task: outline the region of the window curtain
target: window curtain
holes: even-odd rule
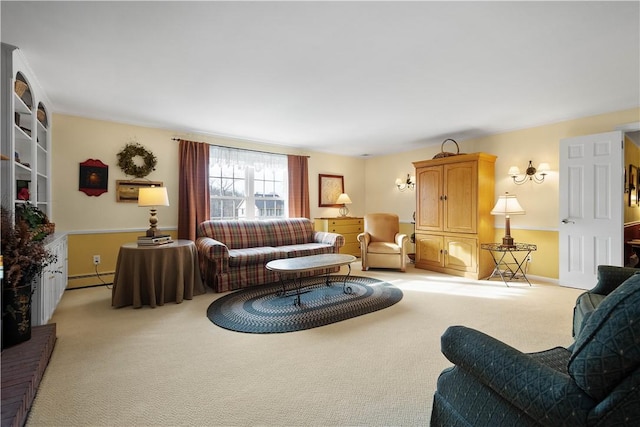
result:
[[[246,166],[251,166],[257,171],[264,169],[282,169],[287,165],[286,155],[251,150],[212,145],[210,148],[211,157],[215,163],[221,166],[231,166],[239,168],[243,168]]]
[[[195,241],[197,226],[202,222],[210,219],[210,199],[208,174],[209,168],[209,144],[183,140],[179,140],[179,192],[178,215],[178,239],[185,239]]]
[[[310,218],[309,186],[308,171],[308,156],[303,156],[287,155],[288,165],[288,195],[289,203],[288,208],[290,218],[301,217]]]

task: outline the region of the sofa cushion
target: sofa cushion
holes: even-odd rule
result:
[[[248,248],[255,247],[272,246],[266,238],[266,225],[264,221],[222,220],[212,220],[200,223],[198,235],[210,237],[225,244],[230,249]]]
[[[328,254],[333,253],[333,246],[327,244],[319,243],[305,243],[307,244],[289,245],[281,246],[277,247],[278,250],[286,254],[286,257],[289,258],[323,254]]]
[[[608,295],[626,280],[634,274],[640,272],[640,269],[607,265],[599,265],[597,271],[597,276],[598,280],[596,286],[588,291],[590,292],[603,295]]]
[[[393,242],[371,242],[367,247],[367,252],[370,254],[374,253],[375,254],[401,254],[401,247]]]
[[[589,292],[585,292],[577,298],[576,305],[574,309],[573,330],[573,337],[578,336],[585,321],[604,299],[605,299],[606,295],[597,294]]]
[[[601,302],[588,318],[584,324],[576,340],[568,367],[569,373],[578,385],[588,394],[596,400],[601,400],[609,394],[623,379],[640,366],[640,275],[635,275],[628,279]]]
[[[285,256],[283,252],[279,248],[269,247],[252,247],[254,248],[235,249],[229,250],[229,267],[242,267],[255,264],[260,264],[264,265],[270,261],[276,259],[284,258]]]
[[[272,246],[277,246],[294,245],[314,242],[314,232],[313,225],[309,219],[305,218],[290,218],[287,219],[264,221],[268,226],[268,244]]]

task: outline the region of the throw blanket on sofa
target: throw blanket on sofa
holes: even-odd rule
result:
[[[256,220],[212,220],[203,222],[198,226],[196,243],[203,280],[216,292],[224,292],[256,285],[272,283],[280,279],[278,274],[264,267],[270,260],[328,253],[337,253],[344,244],[344,238],[341,234],[314,231],[312,222],[306,218],[290,218],[288,219]],[[324,270],[305,273],[303,276],[318,274],[322,274]]]

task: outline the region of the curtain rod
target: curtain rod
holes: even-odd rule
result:
[[[264,151],[259,150],[242,148],[223,146],[215,144],[211,144],[207,143],[209,145],[215,146],[217,147],[233,149],[240,150],[248,151],[265,154],[282,154],[280,153],[276,153]],[[183,140],[185,139],[179,138],[174,138],[176,137],[172,138],[173,141],[178,141]],[[300,156],[310,158],[311,156],[306,155],[308,156]],[[197,141],[189,141],[192,142],[199,142]],[[186,140],[184,141],[188,141],[190,140]],[[284,154],[282,155],[286,155],[288,154]]]

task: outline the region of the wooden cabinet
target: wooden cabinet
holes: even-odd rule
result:
[[[347,217],[345,218],[338,217],[334,218],[316,218],[314,222],[316,231],[322,231],[336,233],[343,235],[345,239],[345,244],[340,250],[340,254],[350,254],[359,257],[361,256],[360,247],[357,238],[358,234],[363,232],[364,219],[361,217]]]
[[[0,172],[1,178],[2,202],[8,208],[28,200],[51,218],[51,183],[50,179],[51,161],[51,116],[48,109],[50,103],[29,69],[19,50],[15,47],[2,43],[2,99],[1,106],[2,134]]]
[[[416,174],[416,256],[415,263],[416,267],[477,279],[490,275],[493,268],[493,262],[485,251],[480,251],[480,242],[493,242],[494,235],[493,218],[490,213],[494,203],[494,167],[496,156],[484,153],[476,153],[415,162]]]

